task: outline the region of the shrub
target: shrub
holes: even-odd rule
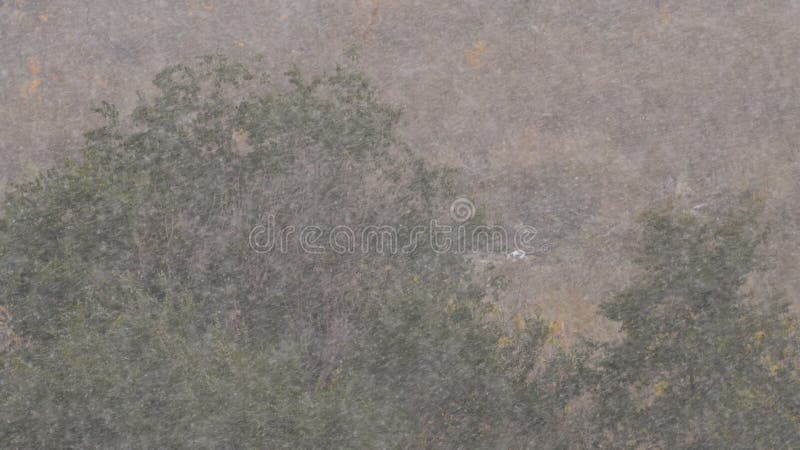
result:
[[[12,314],[14,330],[28,342],[2,354],[1,441],[13,447],[260,447],[279,448],[342,447],[527,445],[547,425],[555,425],[571,395],[555,388],[569,362],[542,370],[546,326],[534,317],[513,333],[490,316],[484,290],[475,285],[468,260],[457,254],[439,254],[421,245],[412,253],[308,253],[293,243],[283,251],[257,252],[251,248],[251,231],[273,215],[276,227],[314,225],[328,233],[337,224],[357,229],[374,224],[394,226],[403,241],[415,226],[437,217],[453,198],[453,171],[429,167],[394,135],[399,112],[377,100],[364,77],[343,69],[309,80],[292,70],[284,87],[221,58],[206,58],[199,64],[170,66],[156,77],[157,96],[143,100],[130,117],[122,117],[111,104],[98,108],[109,124],[88,133],[83,157],[16,187],[5,199],[5,214],[0,225],[0,295]]]

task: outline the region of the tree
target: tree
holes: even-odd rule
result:
[[[200,64],[170,66],[155,77],[156,96],[143,99],[130,117],[122,117],[111,104],[98,108],[109,124],[88,133],[83,156],[17,187],[6,196],[0,231],[0,295],[13,317],[13,330],[27,342],[1,354],[0,442],[27,447],[385,447],[390,445],[470,447],[505,442],[526,445],[558,421],[573,389],[557,390],[570,359],[541,370],[547,327],[536,317],[511,330],[491,315],[485,289],[474,284],[469,262],[460,254],[441,254],[422,244],[410,253],[304,251],[294,239],[286,248],[254,252],[252,231],[260,226],[317,226],[323,243],[337,224],[357,230],[375,224],[392,226],[404,243],[416,225],[427,223],[451,203],[455,184],[450,169],[430,167],[395,136],[399,112],[379,101],[363,76],[343,69],[309,80],[291,70],[284,85],[221,58],[205,58]]]
[[[601,307],[607,318],[620,322],[624,336],[621,342],[606,346],[595,394],[598,402],[595,435],[597,444],[643,448],[794,448],[800,445],[800,400],[798,388],[796,323],[786,312],[786,305],[778,298],[759,303],[742,288],[747,278],[760,270],[758,250],[766,235],[758,220],[760,201],[746,196],[737,207],[716,217],[703,218],[695,214],[668,209],[648,212],[642,216],[642,237],[637,259],[642,272],[637,281]]]

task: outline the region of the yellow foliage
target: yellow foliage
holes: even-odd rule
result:
[[[28,68],[31,75],[34,76],[38,75],[41,71],[41,65],[38,59],[33,57],[32,57],[28,59]]]
[[[556,342],[562,335],[564,330],[564,322],[561,320],[555,320],[549,324],[548,330],[547,343],[552,344]]]
[[[246,143],[247,135],[245,130],[241,129],[234,129],[232,135],[234,142],[239,145],[243,145]]]
[[[659,382],[654,385],[654,390],[656,397],[660,397],[664,395],[666,390],[669,385],[668,381],[664,380],[664,381]]]
[[[41,80],[35,79],[30,82],[29,91],[28,89],[29,94],[32,94],[36,92],[41,84]]]
[[[505,336],[501,336],[498,340],[497,345],[497,347],[501,349],[505,347],[509,346],[513,344],[513,339],[509,337]]]
[[[662,20],[665,25],[669,25],[672,21],[671,5],[670,3],[666,3],[662,8]]]
[[[468,65],[475,68],[479,67],[481,64],[481,57],[486,50],[486,44],[483,40],[479,40],[474,43],[472,48],[464,51],[464,57]]]
[[[526,323],[524,317],[520,314],[519,313],[514,316],[513,320],[515,327],[519,330],[524,330],[526,326]]]

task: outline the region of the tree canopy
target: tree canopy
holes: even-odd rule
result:
[[[550,365],[533,384],[527,374],[542,363],[548,326],[534,316],[515,328],[502,324],[486,299],[487,289],[475,283],[464,255],[435,252],[423,245],[406,254],[373,252],[315,253],[302,250],[295,241],[269,252],[254,251],[251,231],[273,219],[276,227],[312,225],[327,233],[339,224],[355,228],[376,224],[393,226],[403,238],[417,225],[441,215],[453,198],[453,171],[430,166],[400,141],[394,131],[400,113],[377,99],[364,77],[342,68],[309,80],[293,69],[279,82],[221,58],[207,58],[198,64],[170,66],[155,77],[156,96],[144,98],[128,118],[107,103],[98,108],[109,124],[87,133],[83,156],[17,187],[7,195],[0,233],[0,285],[20,344],[3,355],[0,441],[16,447],[387,447],[473,446],[488,442],[523,443],[557,420],[570,396],[551,387],[570,359]]]
[[[610,435],[613,442],[622,442],[633,447],[680,448],[790,448],[800,446],[800,423],[796,321],[787,311],[787,304],[779,298],[757,299],[744,287],[747,277],[764,268],[757,252],[766,232],[757,225],[761,202],[749,196],[729,210],[711,218],[702,218],[692,213],[654,210],[642,215],[643,232],[637,260],[643,271],[635,282],[603,305],[602,310],[607,317],[620,323],[624,337],[619,344],[609,346],[600,366],[600,380],[597,387],[599,426]]]
[[[208,57],[195,64],[169,66],[155,77],[155,95],[142,97],[132,114],[123,116],[109,103],[97,108],[108,124],[88,133],[81,156],[15,187],[5,195],[0,232],[0,441],[3,447],[50,448],[182,447],[201,448],[708,448],[800,448],[797,323],[781,298],[760,298],[745,283],[764,268],[763,242],[769,236],[760,219],[758,198],[749,195],[707,216],[672,206],[643,213],[634,281],[603,304],[600,312],[622,326],[619,341],[559,346],[552,325],[540,317],[508,314],[496,300],[505,283],[501,278],[480,279],[466,255],[419,245],[409,252],[309,251],[298,240],[267,241],[256,229],[314,226],[324,242],[340,224],[356,229],[377,225],[391,226],[406,243],[417,226],[437,217],[447,222],[447,208],[465,186],[454,170],[433,165],[398,137],[399,110],[381,101],[363,76],[344,67],[308,80],[295,69],[279,80],[219,57]],[[480,226],[480,215],[462,225]]]

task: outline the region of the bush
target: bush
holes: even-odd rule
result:
[[[327,232],[341,223],[355,229],[374,224],[395,226],[402,241],[414,227],[438,216],[454,197],[452,171],[429,167],[394,135],[399,112],[377,100],[363,77],[343,69],[308,81],[292,70],[285,88],[221,58],[207,58],[195,66],[178,65],[166,69],[154,79],[159,95],[142,101],[131,116],[123,119],[111,104],[98,108],[109,124],[88,134],[82,159],[50,171],[14,189],[5,199],[5,214],[0,229],[0,289],[12,315],[14,330],[28,342],[2,354],[1,441],[15,447],[262,447],[277,448],[410,446],[414,447],[528,445],[540,431],[556,424],[570,396],[555,388],[569,362],[543,369],[547,327],[535,317],[513,332],[493,317],[484,290],[473,284],[470,266],[463,256],[439,254],[421,245],[412,253],[311,254],[291,244],[285,251],[257,252],[251,248],[251,231],[273,214],[276,226],[316,225]]]
[[[741,289],[747,278],[762,268],[757,250],[766,235],[757,220],[761,201],[746,197],[736,206],[716,217],[702,218],[694,214],[668,210],[648,212],[642,216],[643,233],[638,260],[644,271],[638,280],[603,306],[604,315],[620,322],[625,336],[621,343],[607,346],[596,391],[600,416],[595,434],[598,443],[605,439],[632,447],[661,448],[796,448],[800,443],[800,410],[796,326],[783,301],[773,298],[758,302]]]

